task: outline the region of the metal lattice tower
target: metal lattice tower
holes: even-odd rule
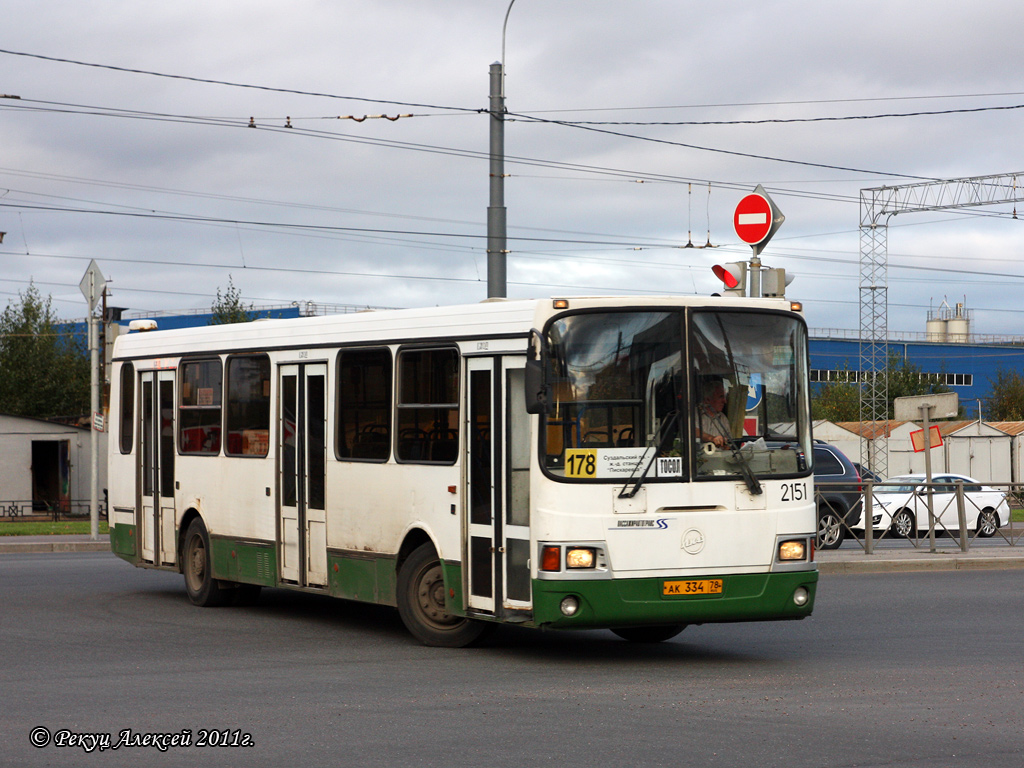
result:
[[[886,371],[888,360],[887,297],[888,289],[887,231],[889,218],[899,214],[945,210],[1024,201],[1018,183],[1018,177],[1024,178],[1024,173],[1017,173],[933,181],[890,187],[862,189],[860,199],[860,242],[861,250],[859,295],[860,303],[860,421],[880,422],[887,419],[889,402]],[[888,477],[888,453],[885,433],[877,436],[862,448],[861,462],[882,476]]]

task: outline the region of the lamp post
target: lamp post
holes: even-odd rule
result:
[[[104,278],[95,261],[91,260],[88,268],[80,283],[80,289],[89,306],[88,323],[88,333],[90,357],[90,406],[91,440],[90,491],[90,536],[93,541],[98,540],[98,461],[99,445],[98,432],[106,428],[102,421],[99,403],[100,374],[99,367],[99,328],[95,312],[97,305],[105,292]]]
[[[489,205],[487,211],[487,298],[503,298],[507,296],[507,240],[506,209],[504,203],[504,75],[505,37],[509,15],[515,0],[511,0],[506,12],[502,32],[502,60],[491,64],[489,71],[490,82],[489,103],[490,124]]]

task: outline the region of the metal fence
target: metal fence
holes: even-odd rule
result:
[[[4,522],[25,521],[51,521],[56,522],[89,519],[90,515],[90,505],[88,501],[53,504],[47,504],[31,500],[0,500],[0,527]],[[107,519],[107,501],[104,495],[98,501],[98,515],[100,519]]]
[[[1024,508],[1024,483],[973,483],[957,480],[956,482],[922,483],[862,482],[860,498],[853,510],[832,510],[824,500],[824,493],[837,490],[852,490],[849,484],[815,483],[815,491],[820,519],[824,510],[838,512],[833,518],[842,527],[844,538],[855,541],[865,554],[871,554],[879,543],[898,540],[916,548],[934,550],[937,537],[955,542],[963,553],[982,540],[988,545],[1019,546],[1024,538],[1024,523],[1015,521],[1013,516]],[[823,529],[819,523],[819,548],[822,544]]]

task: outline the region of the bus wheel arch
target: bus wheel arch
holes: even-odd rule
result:
[[[198,510],[194,508],[190,508],[184,512],[180,521],[177,533],[177,547],[176,551],[178,568],[179,572],[184,573],[184,559],[186,536],[189,528],[193,520],[200,517]]]
[[[421,528],[413,528],[407,532],[398,551],[395,568],[396,570],[396,576],[401,570],[405,562],[414,551],[424,544],[429,544],[436,552],[436,548],[430,536]]]

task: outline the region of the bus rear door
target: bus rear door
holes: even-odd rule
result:
[[[140,480],[140,498],[139,503],[142,559],[155,565],[173,565],[176,561],[174,482],[175,451],[175,372],[171,370],[140,372],[140,395],[141,427],[138,431],[138,476]]]

